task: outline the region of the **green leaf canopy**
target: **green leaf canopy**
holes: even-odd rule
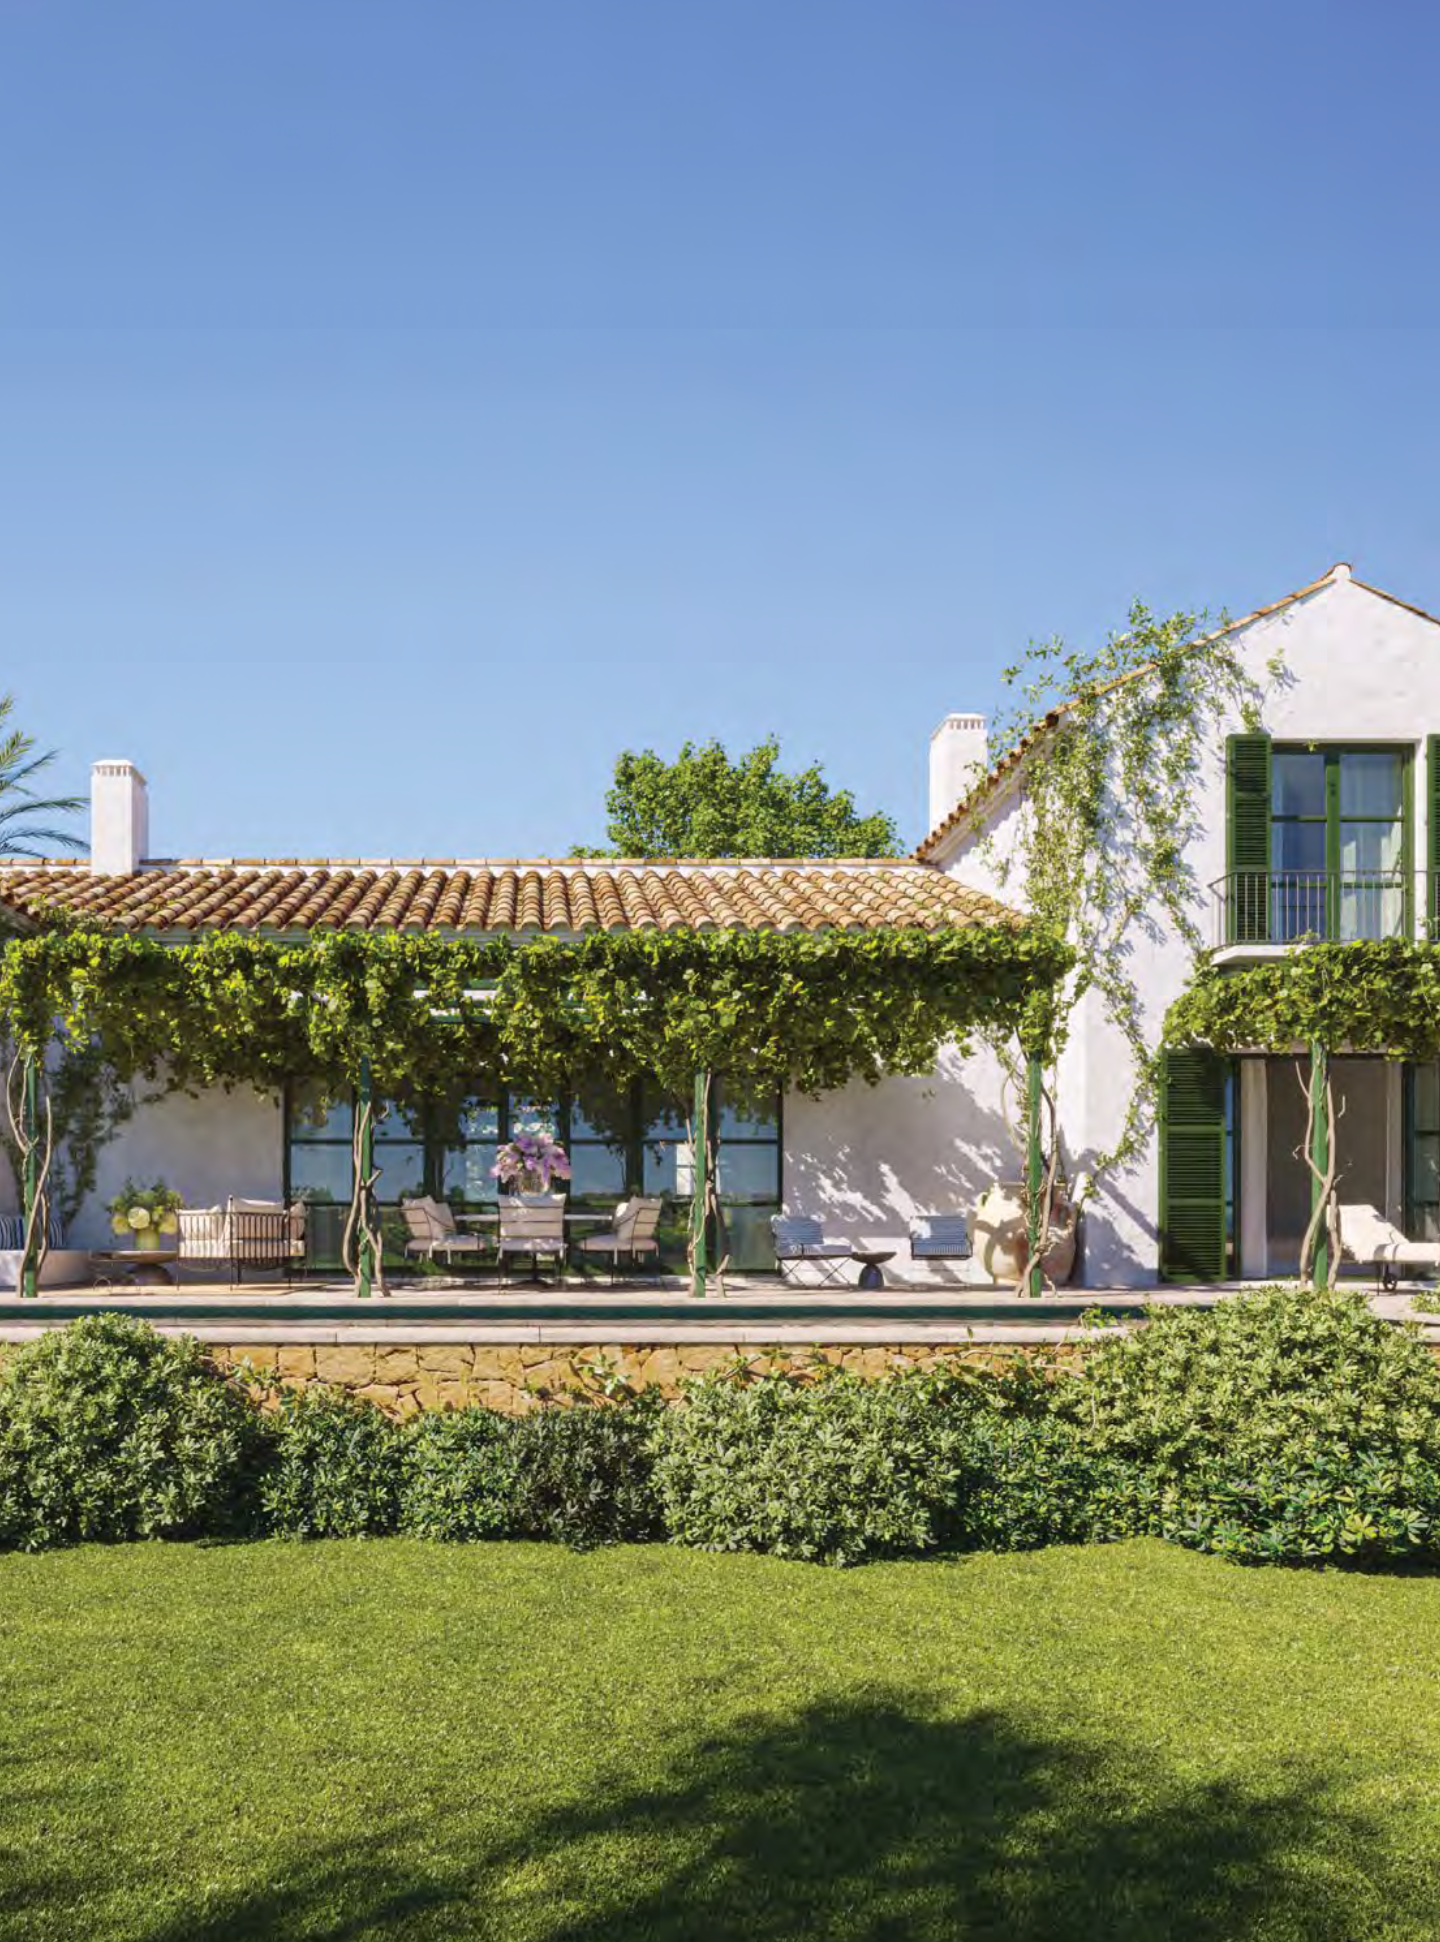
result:
[[[1280,959],[1246,966],[1204,965],[1168,1012],[1164,1037],[1166,1046],[1206,1045],[1221,1053],[1248,1052],[1286,1054],[1315,1042],[1337,1052],[1375,1053],[1416,1061],[1440,1058],[1440,948],[1429,944],[1392,940],[1307,945]]]
[[[15,939],[0,956],[0,1008],[20,1049],[39,1053],[58,1025],[76,1042],[98,1045],[120,1076],[147,1076],[186,1089],[247,1083],[265,1089],[293,1077],[353,1085],[364,1062],[383,1093],[440,1098],[481,1072],[541,1096],[581,1084],[603,1096],[645,1077],[683,1099],[700,1069],[721,1073],[736,1107],[760,1107],[782,1089],[818,1094],[859,1078],[873,1084],[888,1073],[924,1074],[948,1039],[967,1045],[979,1027],[1034,1035],[1070,959],[1066,947],[1028,928],[973,926],[947,929],[804,933],[700,931],[593,933],[577,940],[443,937],[405,932],[324,932],[299,945],[223,931],[177,946],[132,933],[77,929]]]

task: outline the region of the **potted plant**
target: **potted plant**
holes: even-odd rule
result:
[[[108,1204],[112,1230],[129,1248],[149,1252],[161,1251],[162,1237],[176,1234],[178,1228],[177,1211],[182,1204],[182,1195],[159,1180],[147,1187],[128,1179],[121,1190]]]
[[[571,1167],[563,1148],[542,1126],[526,1125],[515,1129],[509,1142],[500,1148],[490,1173],[513,1193],[522,1197],[549,1194],[553,1181],[570,1179]]]

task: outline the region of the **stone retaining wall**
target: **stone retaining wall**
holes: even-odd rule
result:
[[[712,1342],[685,1344],[602,1343],[534,1345],[364,1342],[338,1345],[207,1342],[206,1349],[223,1366],[247,1363],[297,1387],[319,1382],[351,1389],[393,1415],[477,1403],[509,1413],[520,1413],[578,1389],[596,1391],[612,1376],[636,1389],[657,1388],[666,1396],[677,1395],[682,1379],[743,1363],[757,1370],[779,1368],[799,1373],[813,1368],[819,1359],[874,1378],[906,1367],[928,1367],[944,1360],[996,1369],[1015,1356],[1037,1353],[1041,1345],[904,1343],[819,1347]],[[1069,1358],[1082,1351],[1076,1343],[1043,1344],[1046,1355]]]

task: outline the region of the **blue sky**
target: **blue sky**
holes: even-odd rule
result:
[[[1158,607],[1251,608],[1349,558],[1363,577],[1440,610],[1440,280],[1433,108],[1440,16],[1423,4],[1135,6],[761,0],[487,4],[0,0],[0,680],[77,789],[97,756],[131,755],[151,777],[155,849],[166,854],[537,855],[602,837],[604,787],[620,748],[765,735],[922,834],[927,734],[945,710],[995,705],[999,670],[1031,636],[1093,640],[1139,595]]]

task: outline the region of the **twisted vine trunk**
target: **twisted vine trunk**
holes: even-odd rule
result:
[[[694,1168],[698,1157],[703,1183],[702,1190],[693,1191],[692,1210],[687,1241],[687,1264],[693,1289],[702,1274],[712,1272],[721,1294],[725,1291],[724,1277],[730,1262],[725,1222],[718,1194],[715,1159],[715,1144],[711,1134],[713,1074],[708,1068],[697,1080],[694,1104],[685,1121]],[[713,1220],[718,1257],[712,1271],[708,1270],[704,1258],[704,1238]]]
[[[20,1156],[25,1219],[19,1279],[21,1295],[35,1295],[49,1249],[50,1215],[49,1181],[54,1150],[53,1111],[48,1089],[42,1085],[39,1061],[22,1053],[14,1057],[6,1080],[6,1106],[12,1137]],[[37,1123],[43,1097],[43,1134]]]
[[[341,1245],[342,1264],[354,1283],[358,1294],[363,1288],[363,1272],[367,1250],[373,1281],[373,1291],[383,1296],[388,1292],[385,1283],[382,1233],[374,1190],[381,1171],[374,1164],[370,1137],[373,1127],[373,1102],[367,1098],[361,1102],[356,1113],[352,1137],[352,1196]],[[366,1155],[372,1156],[367,1168]]]
[[[1302,1243],[1299,1265],[1300,1280],[1316,1287],[1315,1270],[1318,1245],[1322,1232],[1329,1242],[1328,1269],[1338,1266],[1339,1223],[1336,1193],[1338,1141],[1335,1135],[1347,1105],[1342,1097],[1337,1112],[1332,1075],[1327,1062],[1322,1087],[1298,1060],[1295,1067],[1306,1105],[1306,1128],[1302,1147],[1296,1149],[1296,1157],[1302,1157],[1312,1180],[1312,1210]],[[1327,1132],[1325,1165],[1321,1167],[1313,1156],[1318,1102],[1324,1096]],[[1333,1277],[1327,1272],[1325,1286]]]

